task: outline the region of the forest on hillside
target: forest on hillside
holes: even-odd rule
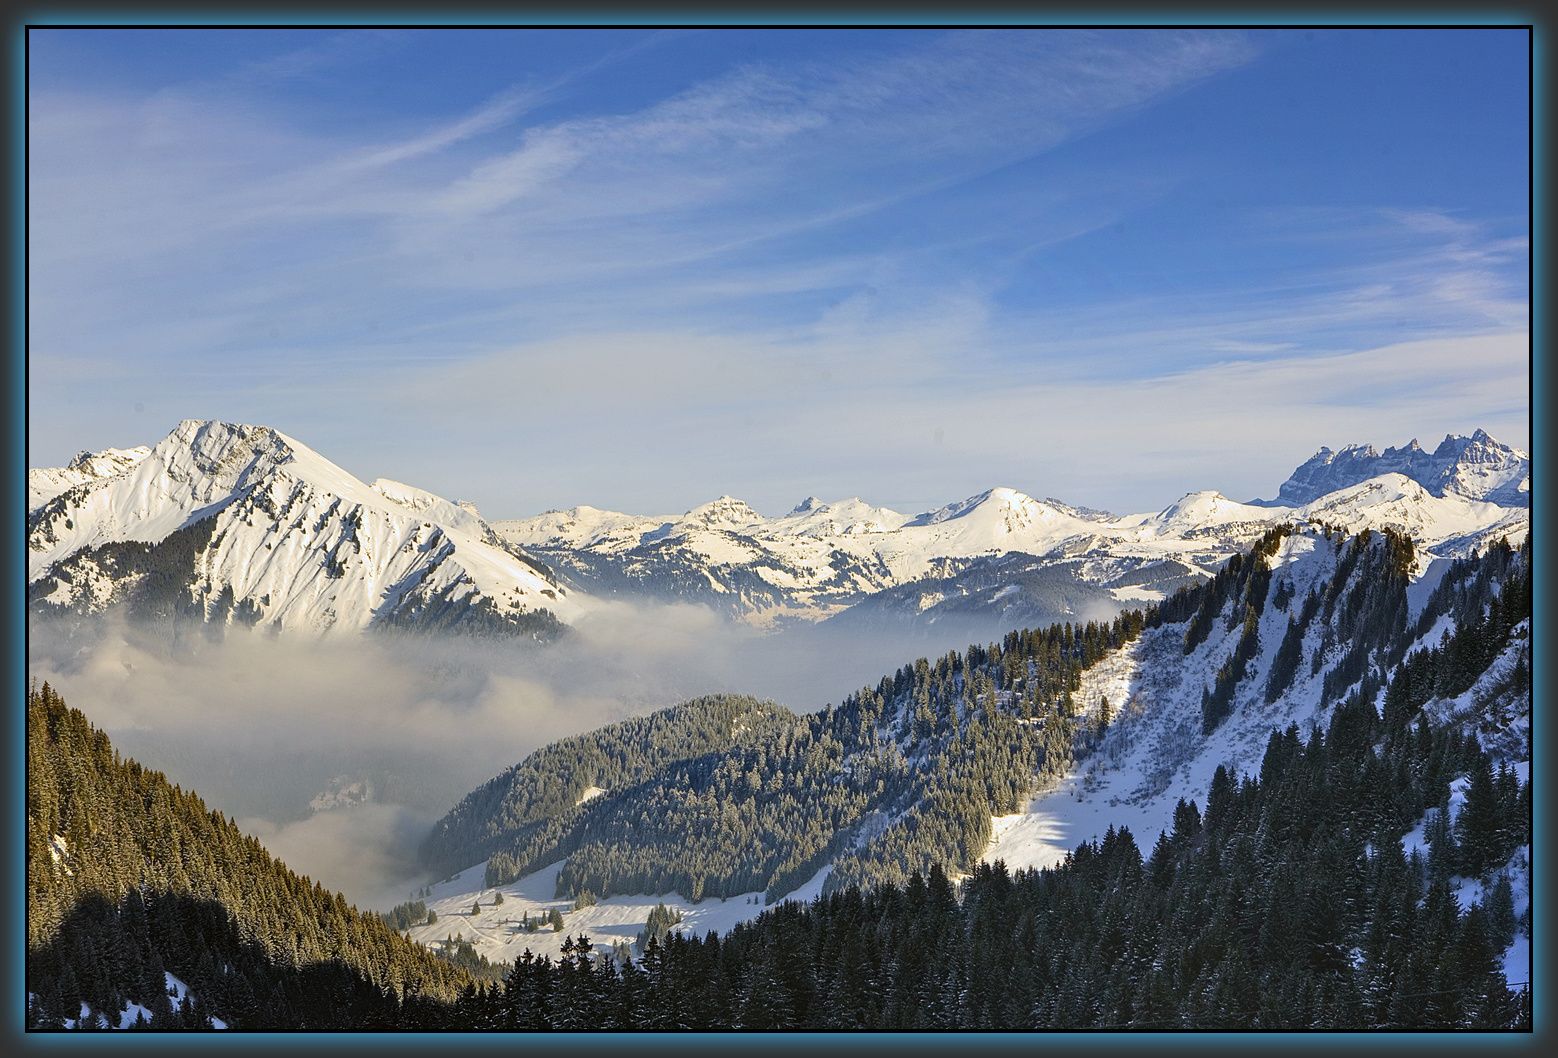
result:
[[[28,1026],[90,1026],[141,1006],[143,1027],[446,1029],[1529,1029],[1531,976],[1504,973],[1519,937],[1530,943],[1531,784],[1510,765],[1508,750],[1530,708],[1531,549],[1502,546],[1451,566],[1418,619],[1403,626],[1395,599],[1407,556],[1389,535],[1345,541],[1343,587],[1284,604],[1351,621],[1349,643],[1370,642],[1362,675],[1313,730],[1273,730],[1257,771],[1218,769],[1202,805],[1182,799],[1169,830],[1151,840],[1114,827],[1048,870],[1008,872],[1003,864],[973,864],[959,884],[951,875],[988,837],[990,806],[1011,803],[1046,765],[1021,735],[1055,730],[1057,760],[1087,745],[1072,699],[1079,671],[1146,628],[1240,611],[1204,601],[1264,598],[1262,553],[1152,611],[1100,625],[1011,634],[1001,643],[906,667],[834,708],[794,722],[752,699],[704,699],[684,713],[632,722],[614,737],[661,746],[671,763],[629,791],[649,805],[667,774],[689,791],[759,805],[795,804],[798,795],[767,778],[852,775],[859,748],[924,748],[845,793],[927,814],[926,829],[884,827],[837,884],[809,904],[780,903],[725,936],[686,937],[669,922],[647,933],[641,951],[596,955],[588,938],[573,938],[559,961],[531,956],[493,967],[467,948],[440,957],[283,866],[195,795],[116,753],[107,738],[45,684],[28,693]],[[636,803],[621,797],[565,804],[613,762],[585,739],[524,777],[521,767],[488,792],[544,820],[550,810]],[[683,817],[641,820],[650,854],[679,827],[688,847],[701,849],[696,810]],[[570,886],[587,887],[611,844],[587,828]],[[735,842],[743,830],[739,810],[707,840]],[[190,1000],[170,1003],[167,974],[188,985]],[[734,739],[724,753],[697,754],[708,740]],[[751,878],[734,859],[724,878]],[[616,869],[646,871],[644,856]],[[1449,617],[1437,642],[1425,634]]]
[[[148,1028],[207,1028],[213,1015],[232,1028],[399,1028],[410,1012],[451,1001],[472,976],[274,859],[258,842],[196,796],[114,750],[107,737],[45,684],[29,692],[27,703],[27,1023],[44,1028],[95,1020],[82,1012],[116,1017],[132,1000],[148,1010]],[[193,999],[174,1010],[164,974],[186,983]]]

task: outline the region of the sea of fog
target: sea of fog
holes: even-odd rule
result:
[[[416,863],[415,849],[430,826],[467,792],[548,742],[710,692],[739,692],[772,699],[798,712],[814,712],[917,657],[967,645],[950,632],[940,640],[921,631],[842,632],[830,626],[767,634],[728,621],[700,606],[612,604],[600,606],[559,642],[547,645],[489,639],[368,634],[305,638],[259,630],[135,625],[118,618],[29,621],[29,675],[48,682],[113,740],[115,746],[230,815],[290,866],[366,907],[388,908],[431,879]]]

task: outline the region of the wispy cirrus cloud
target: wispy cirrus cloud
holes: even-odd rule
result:
[[[545,82],[517,84],[445,118],[385,139],[374,127],[321,134],[255,92],[183,84],[148,92],[37,93],[29,125],[34,401],[58,400],[67,360],[115,351],[129,376],[154,374],[164,394],[222,364],[249,378],[269,367],[279,389],[306,363],[313,374],[357,346],[394,346],[396,334],[420,334],[425,356],[459,359],[508,347],[514,333],[633,327],[676,310],[687,331],[726,330],[733,314],[801,320],[843,291],[887,282],[909,301],[945,280],[930,255],[904,244],[893,220],[863,232],[862,217],[915,217],[919,197],[1048,149],[1113,118],[1253,58],[1250,42],[1237,34],[925,34],[842,60],[746,63],[621,112],[535,120],[612,61],[662,40],[650,37]],[[400,40],[346,36],[246,68],[250,80],[324,70]],[[262,414],[241,399],[223,402],[228,414]]]
[[[1249,41],[1235,35],[1147,37],[1129,46],[1108,36],[972,35],[928,36],[923,45],[867,61],[790,68],[744,67],[633,113],[527,128],[517,148],[479,161],[436,196],[432,218],[411,215],[406,234],[413,243],[460,233],[463,223],[477,222],[486,238],[473,264],[488,275],[526,275],[536,250],[584,232],[605,247],[619,267],[661,266],[666,259],[695,260],[750,245],[753,241],[860,215],[1055,147],[1101,122],[1254,57]],[[603,264],[597,256],[582,259],[591,271]],[[451,279],[469,280],[471,269],[457,269]]]
[[[235,238],[287,229],[341,262],[349,277],[404,285],[550,286],[561,276],[589,277],[604,265],[644,270],[746,245],[755,238],[898,201],[903,190],[969,176],[1049,147],[1114,114],[1250,59],[1253,49],[1238,36],[1144,38],[1131,48],[1107,38],[928,34],[921,45],[869,61],[834,66],[744,67],[623,115],[526,124],[505,139],[486,135],[511,125],[559,87],[519,88],[400,142],[353,145],[313,138],[257,104],[187,89],[141,98],[39,98],[31,126],[39,261],[107,269],[167,253],[231,254]],[[323,239],[321,227],[347,226]]]
[[[1079,146],[1223,76],[1258,68],[1262,52],[1242,33],[902,33],[819,54],[803,48],[702,67],[662,89],[599,102],[586,91],[616,67],[697,38],[647,35],[460,102],[361,123],[307,121],[262,89],[181,85],[150,91],[41,92],[31,103],[34,442],[43,450],[151,440],[190,413],[272,422],[370,475],[392,472],[511,515],[580,501],[658,510],[736,490],[761,505],[795,501],[785,490],[861,493],[891,505],[942,502],[973,475],[1044,490],[1020,470],[1088,437],[1097,452],[1202,426],[1175,413],[1195,388],[1238,378],[1232,402],[1293,397],[1290,449],[1371,436],[1361,402],[1338,390],[1304,403],[1327,368],[1363,351],[1393,349],[1398,371],[1414,342],[1487,337],[1518,345],[1526,315],[1524,228],[1450,207],[1259,204],[1208,214],[1221,228],[1178,232],[1174,212],[1186,188],[1210,176],[1147,134],[1142,153],[1078,160]],[[1443,377],[1373,393],[1370,414],[1385,423],[1463,411],[1496,432],[1525,391],[1502,365],[1492,389],[1434,362]],[[1189,458],[1177,473],[1151,459],[1153,474],[1076,479],[1073,499],[1102,506],[1140,506],[1209,482],[1210,462]],[[288,62],[316,78],[402,38],[367,47],[326,40]],[[1126,225],[1167,230],[1149,261],[1107,247]],[[93,437],[54,408],[91,404]],[[1173,239],[1224,251],[1181,263]],[[661,477],[621,473],[622,452],[647,461]],[[518,467],[504,445],[533,454]]]

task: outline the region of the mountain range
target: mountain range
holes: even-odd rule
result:
[[[1323,449],[1280,486],[1279,501],[1236,502],[1214,491],[1192,492],[1160,511],[1121,516],[999,487],[912,517],[853,498],[828,503],[811,496],[782,516],[766,517],[728,495],[677,516],[637,516],[582,506],[528,518],[487,522],[474,508],[386,478],[366,484],[296,440],[268,427],[187,419],[155,446],[81,453],[67,467],[30,470],[28,526],[29,600],[36,612],[97,612],[122,603],[135,615],[322,632],[371,628],[458,629],[545,639],[556,636],[598,597],[694,602],[763,628],[781,628],[836,620],[854,627],[936,630],[952,642],[1054,620],[1104,619],[1124,606],[1161,599],[1187,583],[1204,580],[1271,526],[1291,521],[1406,531],[1430,559],[1464,555],[1502,536],[1519,543],[1529,523],[1529,458],[1478,430],[1469,438],[1447,437],[1431,455],[1419,447]]]

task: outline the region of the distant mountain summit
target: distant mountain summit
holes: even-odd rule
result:
[[[1282,484],[1275,501],[1254,501],[1265,506],[1301,506],[1333,492],[1385,474],[1396,473],[1415,481],[1437,498],[1452,494],[1468,499],[1506,506],[1529,507],[1529,458],[1525,453],[1502,444],[1479,428],[1469,437],[1449,435],[1430,453],[1414,439],[1401,448],[1387,448],[1382,454],[1371,445],[1349,445],[1336,452],[1325,446],[1303,464]]]

